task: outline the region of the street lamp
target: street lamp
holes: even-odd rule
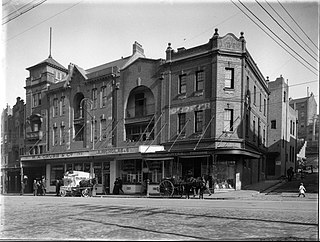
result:
[[[94,141],[95,125],[95,117],[90,114],[85,107],[85,111],[90,115],[92,124],[92,143],[93,143],[92,148],[94,151],[95,139]],[[82,104],[84,101],[88,101],[92,103],[90,104],[93,105],[93,100],[87,97],[86,97],[82,99],[80,103],[80,118],[82,118],[83,113],[82,108]]]

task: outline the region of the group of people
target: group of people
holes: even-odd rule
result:
[[[122,180],[119,176],[118,179],[117,177],[114,183],[113,194],[118,195],[119,195],[121,191],[124,195],[124,192],[122,188]]]
[[[39,196],[39,195],[41,196],[46,194],[45,180],[43,176],[42,179],[38,181],[36,180],[34,180],[33,185],[33,195],[35,196]]]

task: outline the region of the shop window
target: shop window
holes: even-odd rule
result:
[[[149,160],[145,160],[147,161],[144,161],[144,166],[148,171],[150,175],[149,174],[150,183],[153,183],[158,184],[161,182],[162,178],[162,161],[158,160],[153,161]]]
[[[64,176],[64,165],[51,165],[50,180],[50,185],[53,186],[56,184],[56,180],[61,180]]]
[[[74,170],[79,171],[83,171],[83,163],[75,163],[74,166]]]
[[[95,177],[96,181],[98,184],[102,184],[102,163],[100,162],[95,162],[93,165],[93,170]]]
[[[215,189],[234,189],[235,187],[235,161],[218,161],[213,163],[213,173],[216,174],[214,181],[213,179]]]
[[[141,184],[142,180],[142,174],[141,170],[142,164],[142,160],[137,160],[133,159],[135,160],[124,160],[120,162],[121,171],[120,171],[123,184]]]

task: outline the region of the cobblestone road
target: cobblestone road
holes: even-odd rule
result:
[[[116,198],[94,197],[90,198],[72,197],[61,197],[47,196],[43,197],[23,196],[1,196],[1,239],[44,240],[48,239],[63,240],[207,240],[318,240],[318,200],[275,200],[232,200],[164,199],[130,198]]]

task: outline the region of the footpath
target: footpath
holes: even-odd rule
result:
[[[249,200],[252,199],[267,200],[298,199],[317,200],[319,192],[319,178],[318,173],[309,174],[307,173],[301,178],[300,176],[296,177],[291,181],[286,180],[288,179],[271,180],[267,180],[247,186],[241,190],[216,190],[210,197],[209,194],[204,194],[204,199],[215,199],[219,200],[228,199],[245,199]],[[112,195],[114,194],[106,195],[100,195],[98,194],[94,197],[99,197],[108,198],[112,197],[121,198],[161,198],[161,195],[150,194],[148,197],[147,195],[135,194],[134,195],[128,194]],[[307,190],[305,198],[301,197],[298,197],[298,188],[302,181]],[[10,193],[1,195],[8,196],[19,196],[19,194],[14,194]],[[56,196],[52,193],[50,193],[45,196]],[[194,197],[190,196],[191,199],[198,199],[198,196]],[[24,196],[31,196],[34,194],[24,194]]]

